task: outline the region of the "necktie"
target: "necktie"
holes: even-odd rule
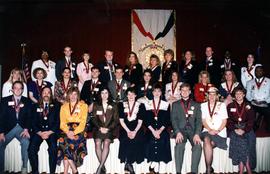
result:
[[[48,103],[45,103],[45,113],[47,114],[49,110],[48,107]]]

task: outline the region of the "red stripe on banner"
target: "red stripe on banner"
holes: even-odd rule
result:
[[[154,38],[150,32],[146,32],[139,18],[137,13],[133,10],[132,13],[133,21],[136,25],[141,33],[146,37],[148,37],[152,40],[154,40]]]

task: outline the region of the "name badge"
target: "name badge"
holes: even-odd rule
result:
[[[104,113],[102,111],[98,111],[97,110],[96,115],[102,115]]]
[[[73,112],[78,113],[80,112],[80,109],[74,109],[76,110]]]
[[[125,72],[128,72],[130,70],[126,69]]]
[[[123,86],[123,90],[127,90],[127,86]]]
[[[105,67],[103,68],[108,70],[110,68],[107,66],[103,66]]]
[[[213,64],[214,63],[209,63],[208,66],[212,66]]]
[[[125,111],[123,112],[128,113],[128,109],[127,108],[123,110]]]
[[[219,67],[223,68],[226,66],[222,65]]]
[[[236,112],[236,108],[230,108],[230,112]]]
[[[99,91],[99,88],[94,88],[94,91],[97,92]]]
[[[136,66],[133,66],[133,69],[136,69]]]
[[[43,112],[43,109],[41,108],[37,108],[37,112],[40,112],[38,113]]]
[[[193,113],[193,110],[189,110],[188,113],[189,115],[193,115],[194,111]]]
[[[203,92],[204,90],[204,88],[198,88],[200,89],[198,90]]]
[[[142,92],[144,89],[144,87],[141,87]]]
[[[74,66],[73,68],[72,66],[71,70],[75,70]]]
[[[8,104],[8,106],[14,106],[15,104],[15,102],[13,101],[9,101]]]

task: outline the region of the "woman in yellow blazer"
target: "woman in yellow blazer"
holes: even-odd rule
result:
[[[64,174],[68,174],[69,167],[71,167],[73,173],[78,173],[77,168],[82,165],[84,156],[88,155],[87,154],[86,143],[86,133],[83,131],[85,130],[88,111],[88,106],[82,101],[80,101],[79,95],[79,90],[77,87],[73,87],[68,90],[66,102],[61,106],[60,115],[60,128],[62,132],[58,141],[59,146],[58,151],[58,164],[60,164],[62,159],[64,162]]]
[[[106,169],[104,165],[106,161],[107,157],[109,153],[109,147],[115,136],[114,135],[116,128],[119,122],[118,113],[118,109],[115,103],[112,102],[110,94],[108,88],[103,88],[105,89],[101,89],[100,94],[99,101],[95,103],[94,102],[93,111],[93,116],[94,116],[92,121],[94,126],[93,129],[93,136],[95,143],[95,149],[97,157],[100,163],[98,168],[97,169],[96,174],[102,174],[106,173]]]

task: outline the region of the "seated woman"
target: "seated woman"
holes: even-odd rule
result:
[[[152,80],[153,84],[157,84],[155,83],[159,82],[161,71],[160,60],[158,56],[154,54],[153,53],[150,57],[149,63],[149,67],[146,69],[150,69],[152,72]]]
[[[207,100],[206,95],[207,97],[207,92],[209,88],[215,86],[210,83],[210,76],[208,72],[206,71],[201,71],[199,75],[198,82],[199,83],[195,84],[194,91],[194,97],[196,102],[201,103],[206,102]]]
[[[143,112],[144,110],[142,104],[136,101],[136,91],[134,88],[130,88],[126,91],[127,95],[128,101],[119,104],[119,118],[121,127],[119,137],[120,144],[119,149],[119,153],[118,158],[119,156],[120,161],[125,163],[125,165],[124,169],[132,174],[135,174],[132,163],[136,162],[138,164],[144,161],[144,153],[142,153],[142,149],[144,148],[144,133],[142,129],[142,125],[143,121],[142,122]]]
[[[83,131],[85,130],[88,111],[88,106],[82,101],[80,101],[80,96],[78,87],[71,87],[67,92],[66,100],[62,106],[60,110],[60,128],[62,132],[58,141],[59,146],[57,155],[58,157],[58,163],[59,165],[63,159],[64,161],[64,174],[68,174],[69,166],[72,170],[72,173],[78,173],[77,168],[81,166],[83,162],[83,158],[87,155],[86,142],[86,133]]]
[[[229,156],[232,160],[233,165],[239,165],[239,174],[243,174],[245,166],[248,174],[252,174],[252,169],[256,168],[256,136],[253,130],[253,126],[255,118],[255,113],[250,103],[245,100],[245,89],[241,87],[236,87],[233,93],[234,99],[236,100],[229,104],[227,108],[229,118],[228,119],[227,126],[230,139]]]
[[[130,52],[127,58],[127,64],[124,68],[124,74],[123,79],[129,81],[131,83],[131,87],[133,87],[137,85],[137,82],[141,80],[142,78],[143,67],[142,66],[139,62],[138,58],[135,52]]]
[[[100,164],[99,165],[97,169],[96,174],[102,174],[106,173],[105,163],[107,159],[109,152],[111,142],[112,143],[115,136],[114,134],[119,121],[118,114],[118,109],[116,105],[112,101],[112,99],[108,88],[105,88],[101,89],[99,98],[98,102],[94,103],[93,110],[93,117],[92,122],[94,126],[93,129],[93,136],[95,143],[95,149],[96,155]]]
[[[152,77],[152,71],[148,69],[146,70],[145,70],[143,74],[143,78],[141,83],[137,85],[137,97],[138,101],[142,102],[146,100],[151,100],[153,98],[152,91],[153,86]]]
[[[29,97],[33,103],[38,103],[41,97],[41,92],[42,88],[47,87],[51,88],[52,86],[53,85],[49,82],[44,80],[47,76],[47,74],[45,70],[41,68],[36,68],[33,72],[33,76],[36,80],[37,81],[32,81],[28,83],[28,89]]]
[[[226,150],[227,148],[226,140],[227,134],[226,129],[227,117],[228,119],[227,111],[225,103],[219,102],[218,99],[218,89],[214,87],[210,87],[208,91],[208,98],[207,102],[201,104],[202,117],[203,127],[202,135],[201,136],[204,142],[203,147],[204,154],[205,156],[206,170],[206,174],[214,173],[213,172],[213,168],[211,167],[213,159],[213,150],[215,147],[220,148]]]
[[[220,94],[222,99],[226,104],[227,105],[231,103],[233,98],[232,97],[232,93],[234,89],[240,85],[237,81],[236,77],[233,71],[231,70],[225,70],[222,80],[223,81],[219,89]]]
[[[183,82],[178,82],[180,81],[178,72],[176,71],[172,71],[171,77],[170,78],[171,82],[166,84],[165,95],[166,100],[171,104],[176,101],[180,99],[181,97],[180,91],[180,87],[182,83]]]
[[[25,82],[26,82],[25,77],[25,75],[23,71],[17,68],[14,68],[10,73],[9,79],[3,84],[2,93],[2,97],[6,97],[12,95],[13,95],[12,86],[13,82],[17,81],[21,81],[23,84],[24,85],[23,90],[22,96],[27,97],[28,97],[27,86]]]
[[[54,95],[55,93],[55,98],[59,103],[63,104],[66,100],[67,93],[70,88],[73,87],[77,87],[77,82],[73,80],[71,80],[71,72],[70,68],[67,67],[63,69],[62,75],[62,79],[60,81],[56,81],[55,84],[54,91],[55,89]]]
[[[159,173],[160,166],[160,162],[168,163],[172,160],[171,153],[170,136],[167,130],[170,124],[170,108],[169,103],[161,99],[162,97],[162,91],[161,86],[157,84],[153,89],[153,100],[144,103],[145,108],[144,117],[144,122],[146,127],[147,127],[145,148],[146,158],[149,163],[150,161],[149,171],[153,173]]]

